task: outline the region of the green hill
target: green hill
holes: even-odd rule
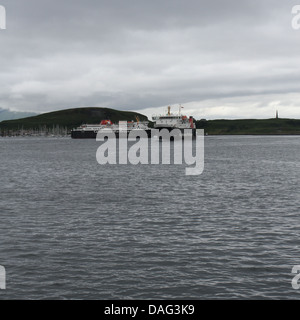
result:
[[[137,115],[141,121],[146,121],[147,117],[141,114],[134,112],[122,111],[106,108],[73,108],[75,109],[70,109],[41,114],[36,116],[15,120],[4,121],[0,122],[0,132],[11,130],[35,130],[43,128],[51,128],[55,126],[63,127],[69,130],[82,124],[98,124],[102,120],[106,120],[108,119],[115,123],[119,121],[126,121],[135,120]]]
[[[202,120],[196,121],[197,128],[205,130],[205,134],[212,135],[300,135],[300,119],[278,119],[274,118],[272,119],[265,119],[259,120],[255,119],[235,120]]]
[[[122,111],[106,108],[75,108],[59,111],[51,112],[21,119],[4,121],[0,122],[0,135],[10,135],[19,134],[22,130],[27,131],[44,132],[53,133],[62,131],[66,133],[72,129],[83,124],[96,124],[103,120],[109,119],[115,123],[123,120],[127,121],[136,120],[137,115],[141,121],[147,121],[147,117],[139,113],[134,112]],[[300,135],[300,120],[296,119],[277,119],[276,118],[259,120],[255,119],[235,120],[200,120],[196,121],[197,128],[204,129],[206,134],[211,135],[289,135]]]

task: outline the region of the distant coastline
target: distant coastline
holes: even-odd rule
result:
[[[269,119],[249,119],[227,120],[226,119],[220,120],[202,120],[196,121],[197,128],[204,129],[205,133],[209,135],[300,135],[300,119],[292,119],[273,118]]]
[[[110,119],[112,122],[116,123],[123,120],[128,121],[135,120],[137,116],[142,121],[148,120],[146,116],[136,112],[122,111],[106,108],[75,108],[47,113],[35,116],[14,120],[9,120],[0,122],[0,136],[4,137],[9,136],[67,136],[72,129],[83,124],[93,124],[98,123],[102,120]],[[196,120],[196,125],[197,129],[204,129],[206,135],[300,135],[300,119],[270,118],[272,119],[245,119],[229,120],[225,119],[219,120]]]

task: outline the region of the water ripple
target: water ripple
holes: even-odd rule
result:
[[[293,265],[299,264],[299,244],[298,237],[300,229],[298,216],[300,207],[299,188],[299,163],[300,156],[299,137],[208,137],[205,142],[205,172],[199,177],[185,177],[183,168],[176,166],[101,166],[96,163],[95,154],[98,146],[96,142],[64,139],[0,139],[2,168],[1,189],[0,264],[5,266],[7,271],[7,290],[0,292],[0,299],[258,299],[298,299],[299,293],[291,288],[291,270]]]

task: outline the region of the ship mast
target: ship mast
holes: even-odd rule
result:
[[[171,113],[171,106],[168,106],[168,114],[170,117]]]
[[[181,109],[183,108],[181,104],[179,106],[179,116],[181,116]]]

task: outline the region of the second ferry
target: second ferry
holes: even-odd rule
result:
[[[154,128],[157,129],[168,129],[166,130],[171,131],[174,129],[178,129],[181,131],[182,135],[186,134],[188,131],[194,138],[196,135],[196,125],[192,116],[188,117],[186,115],[182,115],[181,112],[182,107],[180,104],[178,114],[171,113],[171,106],[168,106],[168,110],[166,114],[160,115],[154,115],[153,114],[152,119],[154,123]],[[185,130],[188,129],[190,130]]]

